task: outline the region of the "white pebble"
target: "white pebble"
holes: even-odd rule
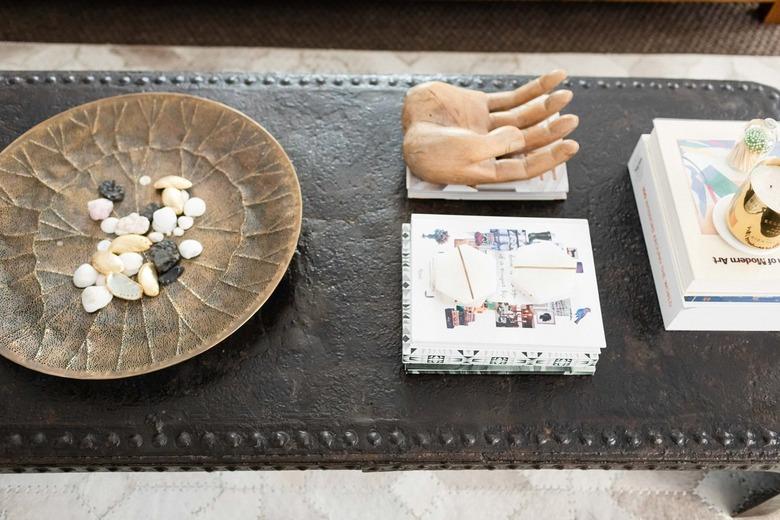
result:
[[[185,190],[180,190],[181,195],[184,202],[186,202],[190,197],[190,193]]]
[[[120,260],[121,260],[124,267],[123,273],[128,276],[132,276],[136,274],[140,268],[144,261],[143,257],[139,253],[133,252],[127,252],[119,255]]]
[[[96,282],[98,275],[97,271],[88,263],[84,263],[76,269],[73,275],[73,282],[76,287],[85,288],[94,285]]]
[[[119,219],[115,217],[108,217],[101,222],[100,226],[102,231],[108,234],[114,234],[119,220]]]
[[[193,226],[194,222],[193,218],[189,216],[183,215],[178,218],[178,227],[179,227],[183,230],[187,230],[191,228]]]
[[[149,176],[145,175],[139,178],[139,184],[143,186],[149,185],[151,183],[151,179]]]
[[[169,233],[176,227],[177,219],[176,213],[172,208],[164,207],[157,210],[153,213],[153,223],[152,225],[154,230],[163,233]]]
[[[100,286],[105,286],[106,284],[106,276],[102,274],[98,274],[95,284],[95,285]]]
[[[190,259],[199,256],[203,250],[203,246],[196,240],[189,239],[181,242],[178,247],[180,253],[182,257],[186,259]]]
[[[206,205],[204,200],[198,197],[193,197],[184,202],[184,215],[192,217],[198,217],[204,214],[206,210]]]
[[[87,204],[88,212],[91,219],[96,221],[103,220],[110,216],[110,215],[113,210],[113,202],[104,198],[99,198],[89,201]]]
[[[108,305],[112,301],[113,296],[105,286],[91,286],[84,289],[81,296],[82,304],[85,311],[89,313],[92,313]]]
[[[164,239],[164,235],[162,233],[155,231],[153,231],[147,235],[150,240],[154,243],[162,241]]]
[[[101,240],[97,245],[97,250],[100,251],[107,251],[109,248],[111,244],[111,240]]]
[[[143,235],[149,230],[149,219],[134,212],[127,216],[120,218],[117,223],[115,230],[116,235],[135,234]]]
[[[174,227],[173,234],[175,236],[180,237],[184,235],[184,230],[180,227],[176,227],[175,229]]]

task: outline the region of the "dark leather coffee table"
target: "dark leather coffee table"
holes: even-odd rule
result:
[[[261,311],[228,340],[199,357],[160,372],[125,380],[84,382],[45,376],[0,359],[0,468],[17,471],[263,468],[353,468],[370,469],[503,467],[652,468],[718,468],[771,469],[780,465],[777,431],[780,427],[780,335],[773,333],[664,332],[626,165],[639,135],[652,129],[652,117],[739,119],[780,115],[778,91],[752,83],[582,78],[570,82],[576,96],[571,109],[582,117],[576,136],[583,150],[568,166],[572,189],[566,202],[507,203],[406,200],[399,119],[404,90],[423,77],[227,75],[95,72],[71,73],[0,73],[0,143],[3,147],[34,124],[65,109],[101,97],[146,90],[188,92],[222,101],[256,118],[280,140],[297,168],[304,196],[304,221],[299,247],[285,279]],[[400,228],[412,212],[588,218],[590,222],[608,345],[594,377],[530,376],[409,376],[401,369]],[[515,86],[527,78],[447,77],[448,82],[490,90]]]

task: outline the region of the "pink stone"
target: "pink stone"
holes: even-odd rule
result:
[[[89,215],[92,220],[99,221],[108,218],[113,210],[113,202],[105,198],[93,199],[87,203]]]

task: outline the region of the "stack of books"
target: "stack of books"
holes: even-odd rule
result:
[[[664,323],[666,330],[780,330],[780,321],[776,317],[780,304],[780,251],[765,257],[736,249],[718,234],[712,215],[718,201],[737,192],[747,175],[730,167],[726,156],[744,132],[746,121],[712,121],[655,119],[652,133],[641,137],[628,165]],[[778,155],[779,149],[775,148],[772,155]]]
[[[510,374],[537,373],[593,375],[605,340],[588,225],[586,220],[464,216],[415,214],[402,230],[403,300],[403,326],[402,351],[404,368],[411,373],[499,373]],[[455,250],[464,266],[464,273],[447,272],[447,277],[462,277],[464,290],[476,293],[490,286],[484,301],[459,301],[443,293],[441,274],[436,278],[437,255],[452,256]],[[524,254],[533,251],[546,251],[558,256],[554,263],[546,264],[543,256]],[[566,282],[538,284],[539,279]],[[544,296],[556,292],[555,298],[544,302]],[[477,264],[483,272],[472,271]],[[472,264],[475,254],[481,261]],[[471,262],[470,272],[464,265]],[[553,277],[547,270],[556,270]]]

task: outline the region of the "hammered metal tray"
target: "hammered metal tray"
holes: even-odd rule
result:
[[[209,349],[232,333],[261,307],[281,279],[295,249],[301,225],[301,196],[296,174],[284,150],[264,128],[241,112],[211,100],[175,93],[144,93],[105,98],[69,109],[34,126],[0,153],[0,278],[0,354],[26,367],[51,374],[80,379],[105,379],[139,375],[175,364]],[[122,215],[141,211],[146,204],[159,199],[152,185],[142,186],[138,181],[144,174],[155,179],[165,175],[182,175],[193,182],[191,192],[205,200],[208,210],[185,235],[204,244],[204,253],[186,262],[184,274],[157,297],[131,301],[116,299],[97,313],[87,314],[80,305],[81,290],[72,285],[73,269],[90,258],[98,242],[108,237],[86,213],[86,202],[97,197],[97,185],[104,180],[115,180],[125,186],[126,198],[116,205]]]

